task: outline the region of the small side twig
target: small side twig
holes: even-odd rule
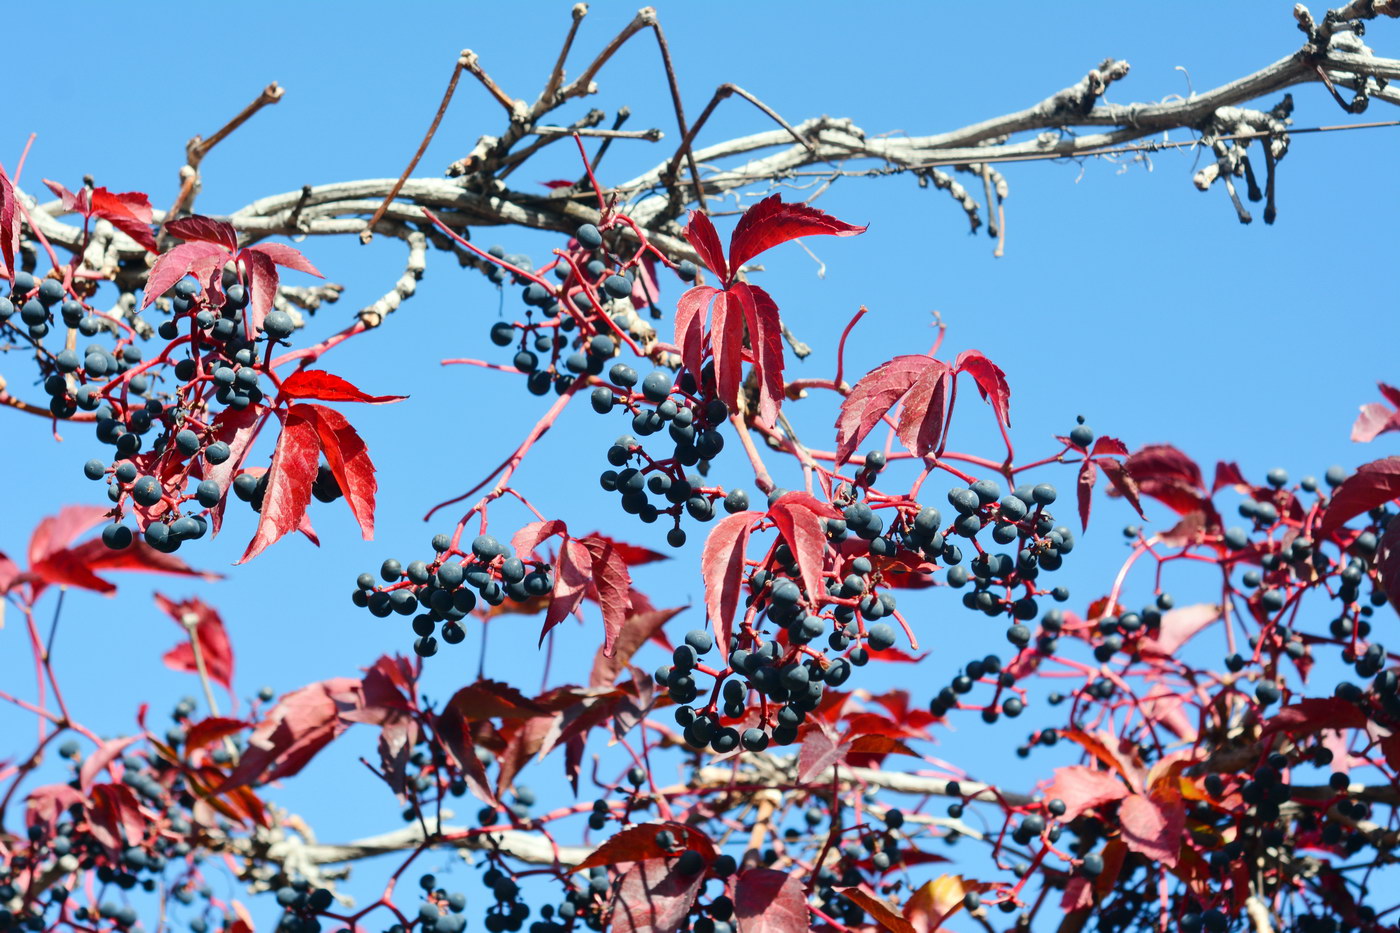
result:
[[[359,235],[362,244],[368,244],[373,238],[373,230],[399,192],[428,147],[450,103],[462,71],[473,68],[476,62],[476,56],[469,50],[463,50],[456,62],[450,79],[439,107],[419,147],[399,178]],[[474,73],[480,73],[478,68]]]

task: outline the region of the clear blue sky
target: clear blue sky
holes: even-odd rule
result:
[[[860,303],[873,310],[850,341],[850,370],[928,347],[930,310],[948,321],[947,352],[976,346],[1008,372],[1018,452],[1049,452],[1077,415],[1132,446],[1170,440],[1206,465],[1233,458],[1254,478],[1278,464],[1299,476],[1384,455],[1348,442],[1354,412],[1392,372],[1400,324],[1386,255],[1400,186],[1392,165],[1400,129],[1297,136],[1278,173],[1279,222],[1241,227],[1222,191],[1192,188],[1198,155],[1166,151],[1145,162],[1009,165],[1007,256],[997,259],[947,196],[902,177],[838,182],[819,206],[870,231],[857,239],[808,243],[827,265],[826,278],[796,245],[766,255],[763,282],[816,353],[793,372],[830,375],[838,329]],[[76,188],[85,173],[114,190],[145,190],[161,208],[174,199],[185,140],[212,131],[274,79],[287,94],[208,156],[198,210],[226,214],[258,197],[337,180],[397,175],[418,143],[460,49],[469,47],[508,92],[533,100],[568,22],[568,4],[248,3],[230,7],[166,3],[29,5],[9,11],[7,30],[27,50],[13,69],[0,156],[11,169],[29,131],[39,134],[23,176],[31,194],[45,176]],[[348,599],[355,575],[389,557],[425,557],[434,526],[419,521],[427,506],[469,488],[516,443],[546,405],[502,374],[435,364],[443,357],[493,354],[484,338],[500,307],[496,289],[434,254],[418,294],[380,330],[326,356],[323,364],[372,392],[412,395],[401,405],[346,410],[369,443],[382,483],[376,542],[359,541],[344,503],[312,508],[323,549],[289,538],[247,567],[230,567],[253,532],[252,512],[235,503],[223,538],[182,548],[181,557],[230,575],[221,585],[124,576],[116,599],[73,593],[57,638],[56,661],[77,716],[104,733],[129,731],[139,701],[161,714],[198,684],[158,661],[180,632],[153,607],[151,591],[200,595],[218,606],[233,631],[241,695],[344,674],[412,643],[408,626],[354,609]],[[1285,1],[1220,4],[1000,3],[986,12],[963,4],[720,3],[660,5],[688,110],[693,116],[722,81],[739,83],[793,122],[822,113],[848,116],[869,133],[942,131],[1029,104],[1075,81],[1107,55],[1129,60],[1133,73],[1107,95],[1112,102],[1151,101],[1211,87],[1293,52],[1301,40]],[[55,445],[45,421],[2,410],[0,550],[22,556],[33,523],[64,503],[105,501],[80,467],[104,449],[77,427]],[[665,528],[626,520],[596,488],[605,448],[623,427],[578,407],[541,446],[519,482],[540,506],[581,531],[598,526],[658,548]],[[275,798],[336,840],[395,827],[398,809],[354,759],[374,752],[371,731],[348,737]],[[601,96],[576,108],[632,106],[632,127],[661,127],[669,143],[618,142],[605,160],[602,180],[627,178],[657,161],[676,137],[654,44],[634,40],[600,76]],[[1005,649],[1000,623],[972,627],[955,597],[940,591],[909,607],[930,655],[922,667],[867,674],[863,687],[905,680],[920,703],[970,656]],[[300,244],[345,296],[314,319],[312,334],[330,333],[386,290],[403,266],[400,246],[382,241],[366,248],[346,238]],[[934,752],[991,779],[1027,780],[1011,754],[1033,717],[987,729],[967,715]],[[1099,500],[1095,524],[1063,574],[1078,607],[1106,591],[1122,550],[1123,505]],[[504,124],[498,106],[467,78],[419,172],[434,174]],[[540,678],[536,620],[508,620],[492,635],[487,671],[531,688]],[[698,533],[676,560],[637,574],[658,605],[699,602]],[[584,677],[601,629],[592,617],[586,626],[562,626],[553,679]],[[476,674],[476,636],[430,663],[426,689],[439,697]],[[0,684],[26,693],[32,686],[22,629],[0,630]],[[635,6],[595,3],[575,48],[589,55],[629,18]],[[990,414],[969,403],[954,431],[956,445],[995,455]],[[1317,87],[1294,90],[1300,127],[1350,121]],[[758,112],[731,100],[700,141],[769,128]],[[475,230],[474,239],[543,257],[556,240],[511,230]],[[569,146],[560,145],[517,185],[577,174]],[[833,409],[796,407],[803,435],[826,447]],[[1380,21],[1366,39],[1381,54],[1400,55],[1400,26]],[[17,356],[0,357],[0,371],[21,392],[28,367]],[[3,709],[0,734],[28,736],[31,722]],[[1128,599],[1145,600],[1151,580],[1133,580]],[[694,611],[673,623],[676,634],[703,621]],[[428,418],[443,427],[431,444],[418,428]],[[722,465],[722,479],[738,482],[739,457]],[[556,782],[559,764],[546,762],[537,783]],[[1069,469],[1042,477],[1073,488]],[[1393,118],[1380,102],[1363,119]]]

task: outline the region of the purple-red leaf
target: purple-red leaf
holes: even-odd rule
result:
[[[674,857],[679,849],[689,849],[698,852],[707,863],[715,858],[716,854],[711,840],[701,831],[684,823],[674,822],[648,822],[634,825],[621,830],[604,842],[582,862],[572,868],[575,872],[594,867]],[[674,848],[663,848],[657,841],[658,833],[668,832],[676,844]]]
[[[217,483],[224,494],[212,512],[212,529],[214,536],[219,533],[228,501],[231,482],[241,468],[248,450],[255,439],[262,423],[260,414],[254,405],[242,409],[226,408],[217,415],[212,426],[215,439],[229,445],[230,455],[223,463],[213,464],[206,461],[203,468],[203,478]]]
[[[199,667],[194,654],[192,640],[198,640],[202,662],[209,678],[233,694],[232,680],[234,667],[234,655],[227,631],[219,615],[211,606],[196,598],[191,598],[176,602],[157,592],[155,598],[158,607],[186,631],[187,638],[162,656],[163,662],[173,670],[197,673]]]
[[[743,308],[753,354],[759,393],[759,416],[768,423],[774,423],[784,397],[784,370],[783,341],[778,307],[770,295],[761,288],[743,283],[735,283],[728,292],[737,297]]]
[[[730,275],[736,274],[743,265],[767,249],[796,238],[813,235],[853,236],[864,232],[868,228],[845,223],[819,210],[802,203],[784,203],[778,195],[772,195],[749,208],[740,218],[731,236],[728,263]]]
[[[1317,529],[1316,536],[1324,539],[1350,519],[1371,509],[1386,504],[1400,495],[1400,457],[1393,456],[1362,465],[1336,489]]]
[[[187,242],[204,242],[216,244],[231,252],[238,249],[237,233],[234,227],[227,222],[201,215],[194,215],[167,222],[165,229],[171,235]]]
[[[686,369],[698,378],[702,368],[704,345],[704,330],[709,304],[718,290],[710,286],[696,286],[686,291],[678,301],[675,323],[675,342]]]
[[[1211,489],[1212,495],[1228,486],[1243,487],[1249,486],[1238,465],[1234,462],[1218,461],[1216,467],[1214,480]]]
[[[711,315],[710,343],[714,357],[716,386],[720,399],[724,401],[731,411],[739,411],[738,402],[742,378],[743,351],[743,340],[745,327],[743,304],[737,296],[730,292],[718,292],[715,297]]]
[[[974,378],[981,397],[992,405],[997,418],[1003,427],[1010,427],[1009,402],[1010,388],[1004,372],[978,350],[970,349],[960,353],[955,362],[955,371],[960,372],[967,372]]]
[[[744,555],[754,521],[762,517],[762,512],[744,511],[727,517],[718,523],[708,535],[702,552],[701,569],[705,592],[706,613],[714,629],[716,645],[722,661],[727,663],[729,643],[733,627],[733,616],[739,604],[744,573]]]
[[[822,585],[822,571],[827,542],[820,516],[833,517],[835,511],[806,492],[789,492],[778,499],[770,508],[768,513],[797,561],[804,588],[814,601],[825,591]]]
[[[1066,812],[1059,818],[1065,822],[1071,821],[1086,810],[1122,799],[1130,793],[1129,788],[1110,773],[1079,765],[1056,768],[1054,780],[1044,793],[1045,799],[1059,799],[1066,804]]]
[[[1092,492],[1097,476],[1097,468],[1094,461],[1086,458],[1083,462],[1079,471],[1077,485],[1078,503],[1082,526],[1086,531],[1092,503]]]
[[[249,303],[244,319],[245,335],[251,339],[262,327],[266,316],[272,309],[280,278],[275,263],[267,254],[250,250],[244,250],[241,255],[247,268]]]
[[[771,869],[754,867],[747,869],[739,875],[735,885],[734,908],[738,933],[806,933],[810,928],[810,914],[802,881],[798,876]]]
[[[540,543],[556,535],[568,536],[567,528],[565,522],[556,519],[540,521],[527,524],[517,531],[511,542],[512,548],[520,558],[528,560],[535,556],[535,550]]]
[[[1163,614],[1156,636],[1142,641],[1140,650],[1144,656],[1172,657],[1189,640],[1220,617],[1220,607],[1213,604],[1203,603],[1173,609]]]
[[[315,276],[319,278],[325,278],[308,259],[298,250],[288,245],[277,243],[262,243],[248,248],[244,254],[255,252],[264,255],[278,265]]]
[[[1146,518],[1141,507],[1140,492],[1135,481],[1122,461],[1109,458],[1105,458],[1096,461],[1110,481],[1114,490],[1128,500],[1140,517]]]
[[[403,400],[406,396],[389,395],[373,396],[365,393],[340,376],[322,370],[302,369],[294,372],[282,382],[280,389],[283,396],[294,399],[314,399],[336,402],[363,402],[379,404]]]
[[[926,355],[909,355],[897,357],[873,369],[858,381],[842,403],[836,424],[837,432],[836,462],[838,467],[846,461],[869,433],[909,391],[919,377],[936,361]]]
[[[295,405],[295,409],[309,409],[314,415],[316,431],[321,449],[344,497],[359,525],[364,540],[372,540],[375,526],[374,512],[377,489],[376,471],[364,442],[345,417],[338,411],[318,405]],[[313,463],[312,475],[313,481],[316,470]]]
[[[151,270],[144,288],[142,309],[148,307],[161,295],[187,274],[197,268],[201,269],[215,262],[221,267],[229,253],[222,246],[207,242],[187,242],[176,246],[159,256]]]
[[[1184,828],[1184,806],[1179,798],[1171,801],[1159,801],[1140,794],[1133,794],[1123,800],[1119,808],[1118,823],[1124,841],[1129,849],[1172,868],[1176,866]]]
[[[804,728],[799,749],[798,768],[798,780],[804,782],[812,781],[833,765],[841,761],[846,752],[847,748],[832,727],[823,719],[815,719],[810,727]]]
[[[244,554],[237,563],[244,563],[263,551],[269,545],[300,526],[311,498],[312,485],[317,472],[320,448],[317,413],[310,405],[293,405],[287,410],[267,475],[268,479],[257,529]]]
[[[677,871],[670,859],[656,858],[635,862],[621,875],[613,898],[610,929],[614,933],[677,933],[685,922],[705,878],[704,871],[685,874]]]
[[[1388,523],[1379,543],[1376,565],[1379,580],[1383,589],[1388,595],[1391,605],[1400,613],[1400,522],[1393,521]]]
[[[939,448],[944,434],[948,390],[953,378],[953,371],[946,363],[930,358],[923,372],[913,384],[904,400],[897,427],[897,433],[904,445],[918,456],[923,457]]]
[[[549,631],[558,624],[579,606],[592,579],[593,567],[592,554],[582,542],[566,538],[554,565],[554,584],[552,596],[540,637],[541,645]]]
[[[614,653],[614,644],[632,609],[631,592],[631,580],[626,561],[612,541],[605,537],[588,537],[579,540],[592,556],[592,575],[593,593],[602,612],[605,632],[603,651],[605,655],[610,656]]]
[[[16,220],[16,198],[13,184],[4,169],[0,166],[0,252],[3,256],[7,272],[12,280],[16,271],[15,260],[19,230]]]
[[[690,211],[688,223],[683,232],[685,236],[700,257],[702,263],[717,275],[721,281],[727,284],[729,280],[729,271],[717,233],[708,216],[697,210]]]

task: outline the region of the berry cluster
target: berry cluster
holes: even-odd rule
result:
[[[53,415],[66,419],[81,410],[93,413],[97,440],[114,448],[114,459],[92,458],[83,465],[84,475],[95,481],[106,480],[115,521],[103,530],[102,540],[114,550],[130,546],[135,535],[121,519],[132,516],[147,545],[166,554],[177,550],[184,541],[204,538],[209,526],[208,510],[218,506],[227,490],[207,475],[233,455],[219,418],[219,406],[234,413],[257,407],[264,399],[260,380],[267,371],[267,358],[258,361],[259,341],[271,346],[294,332],[291,315],[275,310],[266,315],[259,333],[252,335],[244,320],[249,298],[247,287],[231,277],[220,294],[204,290],[189,277],[175,284],[169,303],[174,315],[157,329],[168,344],[157,357],[145,363],[132,335],[118,340],[114,352],[93,344],[82,357],[72,348],[38,356]],[[0,311],[18,299],[35,314],[57,302],[63,291],[55,279],[47,279],[35,289],[32,277],[21,273]],[[71,299],[60,308],[65,323],[85,334],[98,332],[100,320]],[[179,384],[167,392],[152,395],[153,383],[163,380],[166,367]],[[47,326],[41,321],[30,325],[30,333]],[[111,318],[100,319],[115,328]]]
[[[551,567],[536,561],[526,562],[515,556],[511,546],[486,533],[472,540],[469,552],[459,550],[448,535],[438,534],[431,541],[436,556],[430,561],[412,560],[406,567],[394,558],[385,560],[380,569],[381,586],[370,573],[360,573],[352,598],[354,604],[381,618],[394,614],[413,615],[414,650],[420,657],[430,657],[438,651],[438,633],[447,644],[459,644],[467,635],[461,621],[477,607],[479,601],[494,608],[509,600],[520,604],[549,594],[554,589]]]
[[[638,281],[644,254],[622,257],[605,248],[604,233],[595,224],[580,225],[567,250],[557,251],[557,258],[537,274],[529,257],[506,254],[503,248],[494,245],[486,254],[497,262],[487,274],[498,286],[510,281],[523,287],[521,298],[527,309],[525,323],[497,322],[491,326],[489,336],[495,346],[518,348],[511,365],[526,375],[527,390],[536,395],[568,392],[577,379],[600,375],[608,359],[616,355],[618,343],[646,339],[651,329],[634,313],[637,307],[650,304],[652,317],[661,317],[647,288]],[[698,272],[694,264],[684,260],[674,268],[683,281],[692,281]],[[556,281],[552,284],[545,275],[551,273]]]
[[[717,501],[731,514],[748,509],[748,494],[740,488],[728,491],[702,483],[711,462],[724,448],[724,438],[719,429],[729,416],[727,405],[718,399],[705,400],[698,394],[694,378],[686,372],[675,382],[667,371],[655,370],[639,382],[638,374],[632,367],[618,363],[608,372],[611,384],[594,388],[591,399],[594,410],[605,414],[619,407],[631,415],[631,433],[618,437],[607,451],[608,463],[617,469],[604,470],[599,481],[604,490],[619,493],[622,511],[638,516],[644,523],[654,523],[665,514],[676,523],[667,533],[667,542],[678,548],[686,542],[686,532],[679,526],[683,513],[698,521],[709,522],[715,515]],[[659,433],[664,427],[674,445],[665,457],[652,457],[639,439]],[[687,475],[686,468],[696,468],[699,476]]]

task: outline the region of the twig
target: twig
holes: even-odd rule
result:
[[[417,150],[399,178],[359,235],[362,244],[368,244],[373,238],[373,229],[383,216],[389,205],[397,196],[429,145],[450,103],[462,71],[475,65],[476,56],[469,50],[464,50],[456,61],[451,77],[437,111],[426,133]],[[303,187],[303,197],[307,190]]]
[[[263,108],[280,101],[286,91],[274,81],[264,88],[258,97],[207,139],[197,135],[191,138],[186,144],[186,164],[180,168],[181,187],[174,203],[164,216],[159,231],[158,242],[166,238],[165,228],[170,221],[176,218],[191,205],[199,180],[199,167],[204,157],[218,144]]]
[[[588,12],[588,5],[584,3],[576,3],[571,10],[572,21],[561,50],[544,89],[533,110],[542,114],[553,99],[562,81],[565,63],[577,34],[581,22]]]

